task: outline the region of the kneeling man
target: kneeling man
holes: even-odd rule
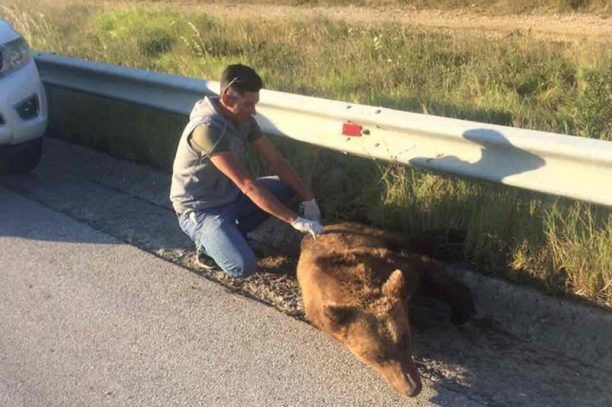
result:
[[[259,100],[259,91],[263,86],[261,78],[252,68],[239,64],[228,66],[222,74],[220,96],[205,98],[196,102],[179,142],[174,162],[170,197],[181,228],[196,244],[198,263],[206,269],[213,267],[215,263],[232,276],[243,278],[252,274],[256,267],[255,255],[246,238],[247,233],[253,230],[271,215],[291,225],[297,230],[315,236],[324,232],[320,222],[320,211],[313,193],[283,156],[276,149],[267,136],[263,135],[253,116],[256,112],[255,107]],[[245,169],[244,158],[247,143],[251,145],[276,176],[255,178]],[[297,196],[302,199],[303,217],[299,216],[287,205]]]

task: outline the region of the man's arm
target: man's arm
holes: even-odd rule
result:
[[[270,214],[290,224],[294,222],[297,218],[296,214],[279,201],[275,196],[264,187],[260,185],[257,181],[229,151],[215,154],[210,157],[211,162],[224,174],[249,198],[260,208]]]
[[[314,194],[297,173],[291,164],[281,155],[267,136],[262,135],[250,143],[263,159],[271,172],[278,176],[284,183],[290,187],[301,197],[303,201],[308,201],[315,198]]]

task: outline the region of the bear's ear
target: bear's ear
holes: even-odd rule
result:
[[[356,319],[360,312],[360,308],[356,305],[348,304],[339,304],[332,302],[328,302],[323,305],[324,314],[331,324],[335,326],[342,326],[346,325]]]
[[[402,271],[397,268],[389,277],[382,287],[382,293],[386,296],[395,299],[399,299],[403,297],[404,281],[404,277]]]

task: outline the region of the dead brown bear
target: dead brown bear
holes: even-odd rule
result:
[[[468,289],[445,276],[442,264],[426,257],[405,252],[404,242],[391,234],[354,223],[344,223],[325,227],[326,233],[315,239],[309,236],[302,239],[301,252],[297,268],[297,275],[302,294],[306,316],[314,325],[331,337],[348,347],[357,358],[383,375],[400,394],[415,396],[421,391],[421,381],[412,357],[411,338],[407,302],[419,285],[450,303],[454,322],[463,323],[475,309]]]

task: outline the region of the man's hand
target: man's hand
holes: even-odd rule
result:
[[[302,202],[301,207],[303,211],[303,216],[308,219],[315,221],[320,222],[321,217],[321,213],[315,199]]]
[[[297,230],[304,233],[309,233],[316,239],[317,235],[324,234],[324,228],[319,222],[307,219],[301,217],[297,217],[291,224],[292,227]]]

